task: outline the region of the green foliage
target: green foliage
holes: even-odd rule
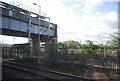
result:
[[[106,44],[107,45],[112,47],[116,47],[120,48],[120,33],[115,33],[111,35],[110,35],[109,39],[111,39],[107,41]]]
[[[66,48],[72,48],[76,49],[80,47],[80,43],[78,42],[73,42],[69,41],[71,42],[67,42],[63,43],[68,47]]]
[[[82,49],[76,49],[75,53],[76,52],[77,54],[81,54],[85,51]]]
[[[61,53],[66,54],[68,54],[68,52],[71,53],[71,51],[67,49],[71,49],[75,52],[74,53],[78,54],[78,55],[73,57],[73,58],[77,58],[77,56],[80,55],[86,55],[87,53],[88,58],[90,56],[91,57],[95,57],[102,56],[103,52],[104,54],[104,49],[107,50],[107,48],[111,47],[111,45],[115,47],[115,46],[120,47],[120,37],[115,34],[109,36],[111,36],[111,39],[106,43],[108,44],[97,44],[90,40],[86,40],[85,43],[86,44],[81,44],[81,42],[79,43],[80,42],[71,41],[65,42],[53,43],[49,43],[50,45],[49,50],[48,48],[49,52],[53,54],[52,52],[49,51],[53,51],[54,53],[54,51],[58,51],[59,48],[61,52]]]

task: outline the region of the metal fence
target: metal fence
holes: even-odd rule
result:
[[[76,53],[72,51],[75,51],[79,49],[60,49],[54,50],[54,51],[49,48],[50,52],[49,50],[50,53],[46,53],[49,58],[47,59],[53,60],[55,62],[64,62],[68,63],[66,62],[70,63],[83,64],[92,66],[97,67],[107,68],[112,69],[117,69],[115,70],[119,69],[119,54],[118,49],[99,49],[96,51],[96,55],[95,53],[93,54],[87,54],[86,50],[87,51],[88,50],[83,49],[84,51],[80,53]]]
[[[63,48],[58,48],[51,45],[47,45],[46,48],[42,48],[40,49],[41,51],[40,56],[41,60],[40,58],[41,63],[46,64],[48,64],[49,67],[59,67],[63,68],[64,67],[68,69],[70,67],[71,67],[73,68],[69,71],[71,71],[77,67],[78,67],[78,69],[83,66],[87,67],[87,69],[90,68],[94,68],[91,70],[95,70],[96,68],[102,71],[103,72],[111,72],[109,71],[116,73],[116,74],[120,74],[119,70],[120,68],[120,58],[119,60],[120,54],[119,56],[120,52],[120,49],[116,48],[107,48],[102,49],[100,48],[93,52],[94,53],[89,54],[86,49],[80,48],[82,49],[69,49],[65,47]],[[2,47],[2,56],[5,57],[9,57],[13,58],[18,59],[30,58],[29,53],[29,47],[25,49],[19,49],[8,47]],[[32,56],[34,57],[37,61],[37,54]],[[78,52],[79,51],[81,52]],[[76,71],[77,73],[77,70]]]
[[[71,67],[73,68],[69,71],[72,71],[77,66],[78,66],[78,70],[75,71],[77,72],[80,68],[80,67],[84,66],[88,68],[86,69],[93,68],[90,70],[94,70],[96,69],[100,71],[106,73],[104,72],[109,72],[114,73],[119,75],[120,73],[119,71],[120,67],[120,58],[119,60],[120,54],[119,56],[120,52],[120,49],[116,48],[98,48],[98,49],[94,51],[93,50],[90,54],[87,49],[83,48],[77,49],[66,48],[68,47],[59,48],[56,46],[49,45],[46,47],[46,51],[45,55],[46,54],[44,60],[45,58],[50,65],[51,63],[51,66],[55,66],[59,67],[59,66],[61,67],[61,64],[65,64],[62,67],[67,67],[66,71],[69,67]]]
[[[119,64],[120,60],[119,62],[119,49],[115,48],[103,49],[99,49],[96,51],[96,55],[95,53],[93,54],[87,54],[87,50],[86,49],[82,49],[82,52],[80,53],[76,53],[77,50],[81,50],[79,49],[68,49],[62,48],[56,49],[58,48],[49,47],[49,49],[41,48],[41,58],[46,60],[47,61],[51,62],[53,61],[54,63],[57,62],[72,63],[77,64],[82,64],[91,66],[104,68],[117,70],[120,69]],[[24,50],[25,49],[20,49],[8,47],[2,47],[2,56],[4,57],[8,57],[23,58],[29,57],[29,47]],[[37,53],[36,56],[33,57],[37,57]]]
[[[2,47],[2,57],[5,58],[13,58],[17,59],[28,58],[29,56],[29,49],[25,48],[27,49],[20,49],[13,47]]]

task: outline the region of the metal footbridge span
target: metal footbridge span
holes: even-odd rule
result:
[[[2,35],[16,36],[19,37],[28,37],[28,33],[30,32],[31,36],[31,38],[36,38],[38,35],[38,14],[24,9],[10,4],[4,2],[0,2],[0,8],[2,9],[2,13],[0,17],[2,20],[2,24],[1,22],[2,26],[1,24],[0,29],[2,29]],[[57,41],[57,24],[51,23],[48,21],[43,20],[48,17],[46,17],[41,15],[40,26],[40,36],[41,36],[40,40],[44,42],[49,41],[52,39],[52,41]],[[33,16],[34,14],[34,18]]]

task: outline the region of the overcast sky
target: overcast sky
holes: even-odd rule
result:
[[[10,1],[19,2],[25,5],[26,6],[33,8],[38,9],[38,7],[33,5],[33,3],[37,3],[37,4],[41,5],[42,11],[46,13],[46,17],[47,16],[51,17],[51,22],[57,24],[58,26],[58,40],[59,42],[63,41],[72,40],[79,41],[83,41],[88,40],[88,39],[93,41],[102,42],[108,39],[105,38],[108,37],[109,34],[114,33],[118,31],[118,23],[117,25],[118,19],[118,3],[116,3],[120,0],[1,0],[4,1]],[[22,40],[18,40],[21,41],[22,43]],[[25,40],[27,41],[26,38]]]

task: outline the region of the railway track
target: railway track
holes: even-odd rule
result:
[[[29,68],[26,68],[22,66],[19,66],[14,64],[3,63],[2,65],[3,65],[4,68],[9,68],[9,69],[12,69],[14,71],[19,72],[15,74],[21,75],[22,76],[22,75],[25,76],[24,74],[26,74],[26,75],[30,75],[31,77],[27,77],[25,79],[49,79],[54,81],[58,81],[52,78],[49,78],[50,77],[44,76],[45,75],[39,74],[40,73],[34,72],[34,70]],[[13,77],[9,79],[14,79],[15,77]],[[33,78],[34,75],[36,78]],[[18,78],[18,79],[21,79],[21,78]],[[9,70],[8,71],[9,71]],[[39,71],[38,71],[39,72]],[[19,73],[20,72],[20,73]],[[41,72],[40,72],[41,73]],[[11,76],[11,75],[10,76]],[[5,78],[4,78],[5,79]]]
[[[53,71],[49,70],[40,69],[40,68],[28,65],[26,65],[14,62],[10,61],[5,61],[3,62],[3,66],[4,66],[14,69],[24,72],[28,73],[28,74],[32,75],[36,76],[35,75],[39,77],[39,76],[42,77],[46,79],[50,79],[54,81],[59,81],[63,79],[77,79],[82,81],[83,80],[91,81],[95,81],[95,80],[88,78],[74,75],[64,73],[60,72]]]

